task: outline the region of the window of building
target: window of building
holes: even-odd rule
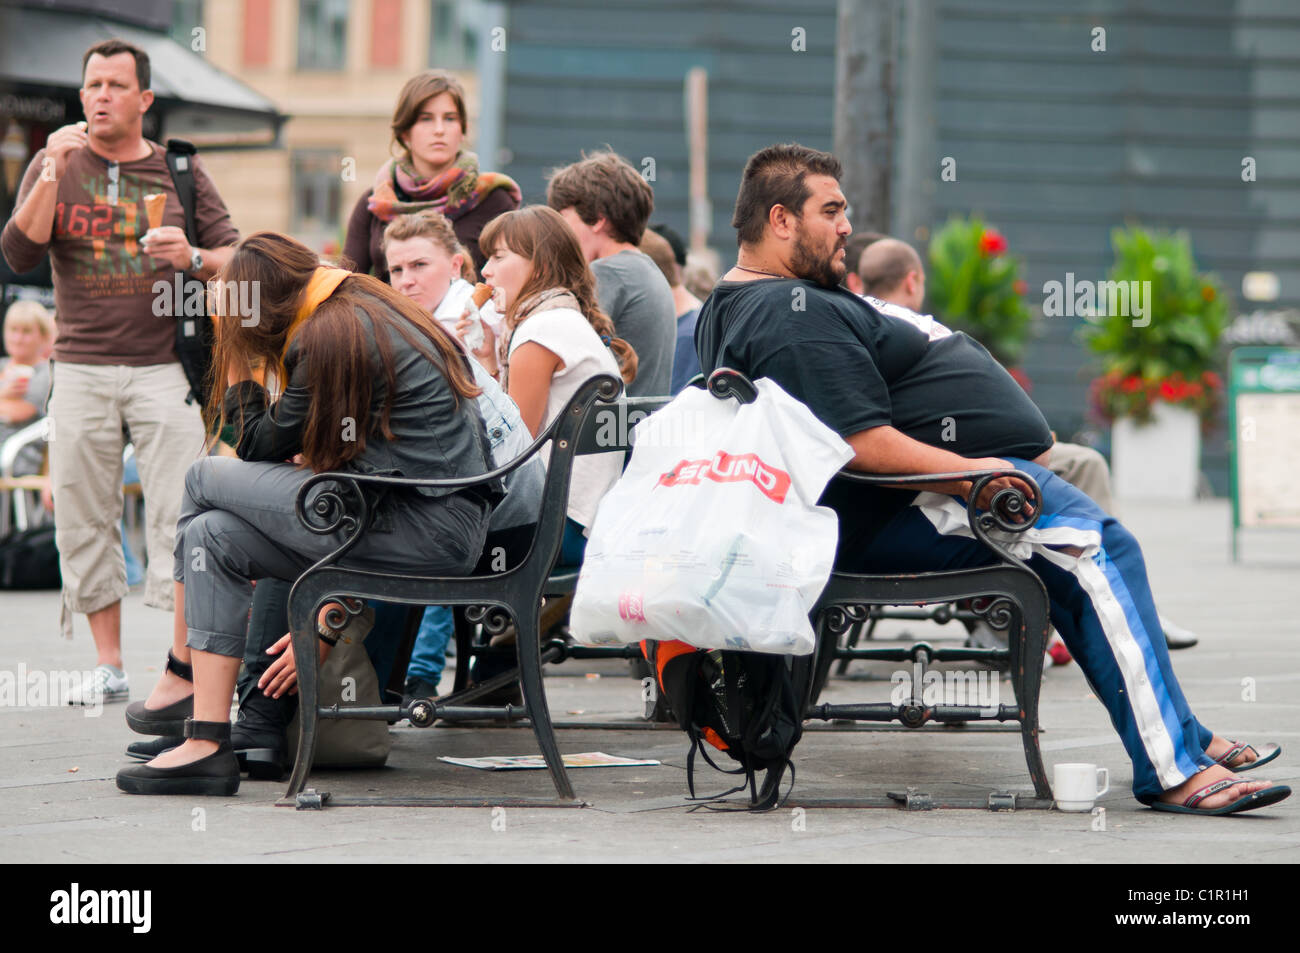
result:
[[[346,61],[346,32],[349,9],[348,0],[299,0],[298,41],[298,67],[305,69],[343,69]]]
[[[291,155],[292,186],[291,233],[316,251],[326,251],[330,245],[337,246],[341,219],[341,151],[325,149],[295,149]]]
[[[473,68],[477,61],[479,38],[484,26],[485,11],[482,0],[433,0],[430,22],[429,67],[458,70]]]
[[[270,0],[243,0],[243,63],[246,68],[267,68],[271,62],[272,13]]]

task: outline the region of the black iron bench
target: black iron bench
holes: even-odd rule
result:
[[[668,397],[620,399],[621,382],[605,375],[586,382],[525,453],[509,464],[473,481],[423,481],[342,473],[320,473],[302,486],[297,509],[301,522],[322,535],[342,529],[347,539],[337,550],[307,570],[292,587],[289,610],[295,656],[298,660],[302,715],[297,755],[284,800],[303,806],[320,807],[323,797],[304,791],[314,748],[317,718],[409,719],[416,726],[495,715],[529,720],[561,801],[576,804],[556,743],[542,679],[542,664],[573,658],[636,658],[638,645],[611,648],[578,646],[554,638],[542,646],[538,622],[541,597],[571,594],[576,586],[577,570],[552,573],[562,538],[572,461],[576,455],[629,449],[631,425],[668,403]],[[1051,800],[1037,741],[1037,706],[1047,622],[1047,595],[1036,576],[988,534],[995,526],[1015,532],[1033,524],[1013,522],[1029,501],[1039,510],[1038,487],[1026,473],[1007,471],[879,477],[844,471],[837,477],[873,485],[916,485],[954,479],[974,480],[975,493],[997,477],[1015,474],[1035,490],[1032,502],[1015,490],[1002,490],[992,501],[992,512],[971,513],[972,531],[1000,557],[997,565],[961,571],[902,575],[834,574],[812,613],[819,639],[816,654],[794,660],[796,684],[806,701],[807,718],[899,722],[917,728],[931,721],[1017,720],[1037,798]],[[425,605],[458,606],[458,641],[464,646],[468,627],[481,624],[490,634],[515,623],[518,667],[469,688],[464,682],[465,657],[458,658],[455,692],[439,700],[415,699],[392,705],[318,708],[315,619],[322,605],[347,598]],[[401,486],[466,486],[509,473],[549,441],[553,441],[539,520],[528,554],[502,572],[462,577],[395,576],[338,566],[365,529],[381,495]],[[817,700],[835,658],[907,660],[925,667],[929,662],[959,660],[1010,661],[1017,706],[1000,706],[995,713],[969,706],[925,705],[919,694],[902,705],[817,705]],[[982,614],[1010,631],[1009,650],[935,648],[923,642],[908,648],[840,649],[840,635],[877,605],[915,605],[950,602],[972,598]],[[754,400],[754,388],[743,375],[720,368],[706,386],[719,399]],[[487,801],[450,798],[334,798],[335,804],[481,805]],[[474,706],[466,703],[518,678],[521,684],[524,706]],[[398,668],[404,669],[420,610],[412,610]],[[348,617],[337,612],[326,624],[341,629]],[[313,489],[324,484],[324,490],[307,503]]]
[[[1024,511],[1025,498],[1016,490],[1002,490],[993,500],[990,511],[969,510],[972,533],[999,557],[998,562],[984,567],[930,573],[886,575],[833,573],[814,610],[818,640],[815,655],[795,667],[805,691],[806,718],[837,721],[898,722],[911,729],[933,722],[956,725],[982,721],[1017,722],[1035,797],[1028,798],[1008,792],[993,792],[985,799],[951,799],[939,801],[910,790],[888,796],[910,810],[936,807],[1049,808],[1053,799],[1039,749],[1038,705],[1048,627],[1048,596],[1039,578],[1016,556],[989,534],[994,528],[1017,533],[1032,526],[1032,520],[1015,524],[1008,515]],[[841,635],[870,618],[872,607],[938,604],[947,611],[921,617],[944,619],[958,613],[984,619],[994,628],[1008,630],[1008,648],[936,647],[930,643],[862,648],[852,643],[841,646]],[[911,662],[910,695],[900,702],[857,704],[817,703],[833,662],[856,660]],[[934,704],[924,698],[930,664],[962,661],[986,662],[1009,671],[1016,705]],[[876,486],[903,486],[973,479],[972,499],[978,498],[985,484],[1001,476],[1015,475],[1032,487],[1035,515],[1042,499],[1036,482],[1022,471],[1006,470],[886,478],[845,472],[837,477]],[[947,604],[968,600],[971,610],[948,610]]]
[[[796,689],[804,698],[806,719],[833,721],[898,722],[911,729],[933,722],[952,724],[983,721],[1017,721],[1035,797],[1029,799],[1010,792],[993,792],[985,799],[948,799],[940,802],[912,789],[888,796],[907,809],[935,807],[1048,808],[1052,797],[1038,742],[1038,704],[1048,623],[1048,596],[1039,578],[991,533],[998,530],[1016,534],[1032,527],[1041,509],[1041,492],[1033,477],[1014,469],[932,474],[877,476],[844,469],[834,479],[880,487],[905,487],[968,480],[972,482],[971,500],[979,498],[985,486],[999,477],[1016,476],[1032,489],[1031,500],[1015,489],[1003,489],[993,496],[988,510],[967,509],[972,534],[995,554],[998,562],[984,567],[928,573],[868,574],[833,572],[812,613],[818,643],[814,655],[793,660]],[[841,636],[870,619],[872,607],[947,604],[969,600],[970,614],[1008,632],[1008,649],[937,647],[923,641],[910,646],[841,647]],[[932,662],[979,661],[1009,667],[1016,704],[991,706],[925,703],[925,676]],[[856,659],[913,663],[910,697],[898,703],[817,704],[834,662]],[[709,377],[708,388],[718,396],[749,402],[757,396],[752,384],[737,372],[720,369]],[[839,798],[836,805],[875,806],[874,800]]]
[[[324,535],[341,531],[345,542],[302,574],[292,588],[289,601],[290,630],[299,672],[300,724],[297,754],[284,799],[305,807],[320,807],[326,796],[303,792],[314,756],[318,718],[407,719],[415,726],[426,727],[438,720],[482,719],[485,715],[529,719],[561,803],[577,804],[559,752],[545,697],[541,666],[580,649],[549,646],[544,654],[539,644],[539,605],[560,550],[569,484],[575,452],[611,452],[628,446],[624,431],[611,447],[598,428],[599,415],[588,413],[597,401],[617,412],[622,382],[605,374],[584,383],[550,425],[511,463],[471,480],[424,480],[335,472],[318,474],[304,483],[297,498],[298,517],[311,531]],[[512,621],[516,626],[518,668],[442,699],[406,699],[398,704],[340,708],[319,706],[316,619],[326,603],[337,602],[344,608],[327,613],[326,625],[341,630],[368,598],[422,608],[428,605],[463,606],[469,618],[498,633]],[[400,487],[464,488],[509,474],[551,441],[552,445],[537,526],[525,556],[503,571],[462,577],[405,576],[352,568],[339,564],[365,531],[385,495]],[[524,706],[472,706],[465,703],[517,677],[521,684]],[[332,798],[335,804],[413,804],[458,806],[483,802],[456,798]],[[409,614],[405,651],[407,655],[419,612]],[[659,408],[667,399],[651,401],[646,411]],[[604,657],[608,650],[590,649]],[[509,804],[494,798],[492,805]]]

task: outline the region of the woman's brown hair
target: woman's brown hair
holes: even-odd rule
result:
[[[425,209],[419,212],[395,217],[384,229],[382,241],[382,252],[386,256],[390,242],[407,240],[418,237],[428,239],[445,252],[449,259],[458,254],[462,256],[460,278],[471,283],[478,281],[472,257],[456,237],[452,223],[439,210]]]
[[[302,453],[305,464],[317,472],[337,470],[361,455],[370,436],[395,439],[388,423],[397,383],[390,331],[395,331],[442,372],[457,399],[479,395],[458,347],[444,329],[415,303],[372,276],[352,274],[295,330],[294,344],[301,349],[312,399],[302,433]],[[263,367],[283,388],[288,380],[282,354],[309,281],[321,263],[315,252],[286,235],[261,231],[242,240],[216,280],[214,308],[218,329],[213,365],[217,377],[206,411],[207,420],[219,427],[232,422],[241,433],[243,421],[226,421],[222,410],[227,366]],[[371,411],[373,382],[382,376],[386,386],[384,403],[376,423]],[[354,439],[345,441],[340,422],[348,418],[359,422]],[[255,314],[241,314],[236,302],[256,301]],[[369,360],[371,339],[380,358],[378,368]],[[370,334],[358,311],[364,313],[373,329]]]
[[[499,245],[529,260],[532,265],[531,274],[506,312],[505,323],[508,338],[520,321],[517,312],[519,304],[536,294],[557,287],[569,291],[577,299],[581,311],[615,356],[625,383],[630,384],[636,379],[638,356],[628,343],[617,336],[613,322],[600,308],[596,294],[595,278],[583,254],[576,234],[560,214],[548,206],[532,205],[513,211],[503,213],[488,223],[479,237],[480,251],[489,258]]]
[[[418,74],[407,81],[400,93],[391,121],[392,143],[405,155],[407,162],[412,161],[409,149],[402,141],[402,137],[415,125],[424,102],[442,93],[449,93],[454,101],[463,135],[468,133],[468,127],[464,88],[455,76],[443,70],[428,70]]]

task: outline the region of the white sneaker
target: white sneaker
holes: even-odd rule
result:
[[[101,664],[83,680],[81,684],[73,687],[68,693],[66,701],[68,705],[98,705],[103,703],[122,702],[129,698],[129,682],[124,670],[119,670],[105,664]]]
[[[1167,647],[1171,650],[1194,647],[1199,640],[1197,635],[1189,630],[1176,624],[1162,615],[1158,616],[1166,641]]]

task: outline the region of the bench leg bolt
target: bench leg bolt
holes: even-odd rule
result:
[[[428,701],[417,701],[412,705],[409,717],[410,722],[417,727],[427,727],[433,723],[435,717],[434,708]]]

